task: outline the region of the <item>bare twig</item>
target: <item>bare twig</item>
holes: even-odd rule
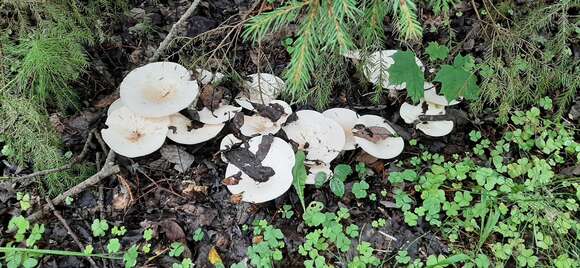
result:
[[[76,195],[82,192],[87,188],[96,184],[105,178],[112,175],[120,172],[120,167],[114,163],[115,153],[111,150],[110,150],[106,160],[105,164],[102,169],[92,176],[61,194],[52,200],[53,204],[59,204],[63,203],[66,198],[72,196]],[[27,217],[30,222],[36,221],[39,219],[45,214],[50,211],[50,207],[48,205],[44,205],[41,210],[34,213]]]
[[[46,200],[47,204],[52,211],[54,215],[61,223],[64,226],[68,233],[73,239],[81,251],[85,251],[85,248],[81,242],[80,241],[78,237],[73,231],[67,222],[60,213],[54,206],[53,202],[52,201],[48,196],[44,199]],[[87,257],[93,268],[94,267],[98,267],[98,266],[94,260],[89,256]]]
[[[167,35],[149,60],[149,62],[153,62],[158,60],[160,56],[165,50],[170,43],[174,38],[177,33],[178,28],[192,15],[198,5],[200,1],[201,0],[194,0],[194,1],[191,5],[186,11],[172,27]]]
[[[83,160],[86,156],[88,154],[91,141],[95,134],[96,130],[92,130],[89,134],[83,147],[81,153],[77,156],[69,163],[57,168],[49,169],[36,172],[26,175],[15,177],[9,178],[12,183],[30,179],[35,177],[47,175],[58,172],[66,170],[72,168],[76,164]]]

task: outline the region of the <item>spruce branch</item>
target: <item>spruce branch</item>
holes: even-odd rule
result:
[[[419,40],[422,36],[422,28],[417,18],[416,7],[415,3],[411,0],[397,0],[392,2],[393,4],[392,8],[394,13],[396,17],[397,28],[400,35],[404,40]]]
[[[310,3],[308,1],[292,1],[284,6],[278,8],[272,11],[255,16],[250,19],[242,35],[244,40],[250,40],[254,42],[259,42],[270,32],[278,31],[283,27],[296,20],[302,8]]]

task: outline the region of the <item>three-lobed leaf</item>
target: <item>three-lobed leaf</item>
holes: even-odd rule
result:
[[[444,45],[441,45],[436,42],[430,42],[425,50],[425,51],[428,55],[431,61],[442,60],[446,59],[449,53],[449,48]]]

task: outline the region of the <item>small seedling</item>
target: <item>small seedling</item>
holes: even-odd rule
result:
[[[205,235],[203,231],[203,229],[199,228],[197,228],[194,232],[193,237],[193,241],[197,242],[202,241]]]

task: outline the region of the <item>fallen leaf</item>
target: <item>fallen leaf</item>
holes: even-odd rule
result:
[[[233,204],[240,204],[242,200],[242,194],[233,194],[230,198],[230,202]]]
[[[223,99],[224,93],[224,87],[214,86],[210,84],[206,84],[208,85],[203,86],[199,97],[203,105],[209,109],[213,111],[215,109],[220,105],[220,101]]]
[[[210,250],[208,256],[208,260],[211,264],[215,266],[223,263],[221,258],[214,245]]]
[[[388,129],[381,127],[373,126],[369,127],[365,127],[362,125],[356,125],[353,129],[353,135],[357,137],[363,138],[375,143],[385,139],[393,135],[391,133]]]
[[[169,241],[181,241],[185,239],[185,234],[183,230],[179,224],[172,220],[164,220],[160,225],[161,229],[162,227],[162,232],[166,234],[165,235]]]
[[[175,164],[174,169],[181,173],[185,172],[191,166],[194,161],[194,156],[188,153],[184,150],[175,145],[169,145],[161,148],[160,152],[164,159],[171,163]]]

